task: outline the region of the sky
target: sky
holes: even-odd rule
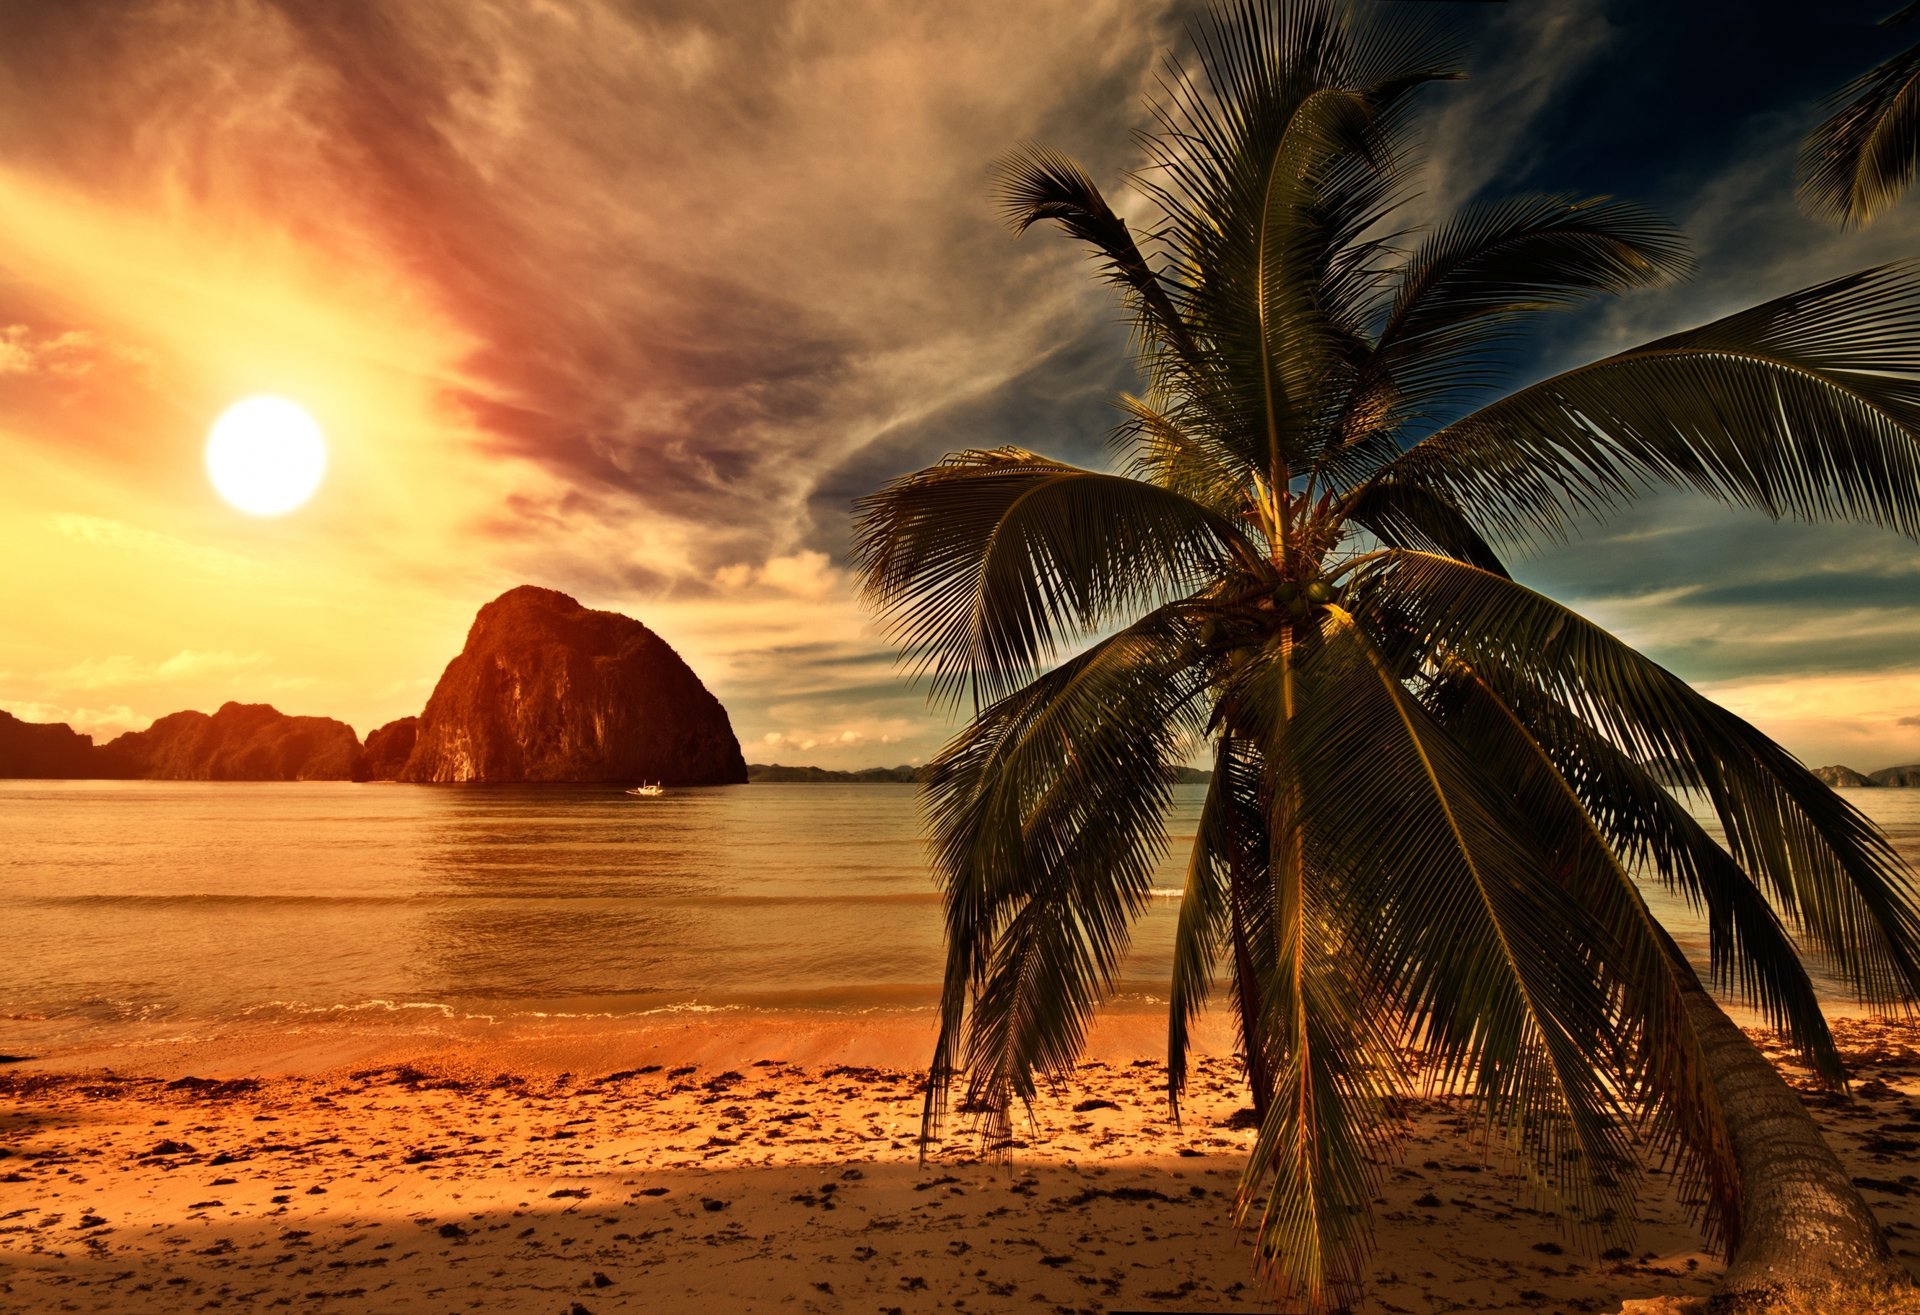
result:
[[[1013,443],[1083,464],[1108,464],[1114,396],[1135,381],[1114,299],[1064,237],[1006,232],[990,190],[993,161],[1029,139],[1067,150],[1125,206],[1148,94],[1192,9],[1127,0],[922,4],[810,0],[349,4],[290,0],[14,0],[0,8],[0,546],[0,708],[107,737],[176,710],[242,699],[372,727],[419,710],[482,602],[526,582],[641,619],[675,646],[727,706],[748,759],[845,767],[924,761],[953,729],[901,675],[846,571],[852,499],[953,449]],[[1470,78],[1427,91],[1429,165],[1410,217],[1429,220],[1472,198],[1562,190],[1633,197],[1673,217],[1696,244],[1696,277],[1550,322],[1515,362],[1518,383],[1851,269],[1920,252],[1920,196],[1860,234],[1825,228],[1795,208],[1792,156],[1830,91],[1913,35],[1873,26],[1888,4],[1516,0],[1460,7]],[[1677,495],[1650,499],[1570,544],[1515,560],[1516,573],[1637,644],[1809,760],[1868,769],[1920,759],[1920,546],[1869,526],[1785,526]],[[327,433],[330,469],[313,501],[283,518],[250,518],[220,502],[200,462],[209,425],[234,400],[264,392],[300,402]]]

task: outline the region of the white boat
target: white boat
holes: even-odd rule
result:
[[[664,794],[664,785],[657,783],[644,783],[638,786],[627,789],[625,793],[630,796],[643,797],[655,797]]]

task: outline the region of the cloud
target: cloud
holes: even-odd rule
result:
[[[748,590],[818,600],[840,592],[845,588],[844,573],[833,567],[826,553],[803,549],[797,553],[771,557],[758,567],[737,563],[720,568],[713,576],[714,586],[727,593],[738,593]]]
[[[126,376],[150,385],[155,359],[153,352],[109,339],[96,332],[76,329],[53,334],[37,332],[23,323],[0,327],[0,378],[42,376],[66,383],[80,382],[108,370],[119,369]]]
[[[856,762],[861,765],[893,765],[878,762],[883,750],[889,752],[920,729],[909,721],[867,721],[857,726],[824,726],[792,728],[767,732],[758,738],[758,747],[770,753],[779,751],[813,753],[830,763]]]
[[[187,568],[215,577],[242,577],[257,574],[259,567],[249,556],[189,542],[177,537],[103,517],[73,513],[55,513],[46,522],[58,535],[78,543]]]
[[[33,373],[37,363],[36,354],[27,347],[23,340],[27,332],[26,325],[14,325],[0,333],[0,377]]]
[[[100,744],[125,731],[143,729],[151,723],[151,718],[136,715],[127,705],[111,705],[103,707],[72,707],[35,702],[11,701],[4,708],[23,721],[39,723],[63,723],[79,733],[92,735]]]
[[[1910,603],[1920,592],[1920,565],[1897,535],[1870,528],[1773,522],[1757,512],[1732,512],[1714,503],[1679,493],[1648,496],[1607,525],[1593,528],[1572,543],[1528,556],[1514,565],[1521,578],[1610,628],[1686,678],[1703,680],[1863,670],[1903,664],[1920,646],[1920,613]]]
[[[1805,761],[1816,765],[1837,763],[1868,771],[1920,758],[1920,667],[1902,663],[1873,671],[1827,675],[1792,674],[1703,683],[1702,692],[1790,746]]]
[[[201,651],[183,650],[157,664],[153,672],[153,679],[165,681],[195,679],[213,675],[223,675],[259,667],[269,662],[267,655],[259,653],[237,654],[230,651]]]
[[[1433,224],[1482,192],[1504,195],[1515,189],[1511,181],[1554,148],[1538,131],[1541,114],[1563,97],[1597,61],[1615,47],[1620,35],[1599,0],[1565,0],[1552,5],[1506,6],[1489,12],[1474,27],[1465,83],[1428,88],[1430,115],[1424,131],[1426,166],[1419,194],[1395,217],[1395,223]]]
[[[58,688],[92,690],[194,681],[260,668],[269,662],[267,655],[259,653],[240,654],[227,651],[204,651],[182,650],[160,661],[144,661],[122,655],[86,660],[72,667],[51,674],[46,679]]]

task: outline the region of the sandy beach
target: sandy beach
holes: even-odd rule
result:
[[[611,1043],[630,1063],[563,1071],[586,1047],[448,1048],[376,1064],[320,1066],[325,1055],[143,1051],[140,1071],[84,1063],[12,1065],[0,1078],[0,1307],[11,1310],[132,1311],[266,1310],[612,1312],[654,1310],[971,1311],[1274,1310],[1229,1222],[1248,1131],[1235,1063],[1217,1052],[1202,1059],[1182,1124],[1168,1119],[1146,1017],[1108,1021],[1068,1090],[1049,1097],[1010,1146],[985,1147],[960,1118],[923,1165],[915,1143],[923,1079],[911,1061],[924,1019],[868,1028],[685,1024]],[[1415,1102],[1404,1143],[1377,1199],[1378,1249],[1363,1311],[1615,1311],[1623,1300],[1709,1291],[1717,1269],[1660,1174],[1650,1175],[1635,1247],[1583,1256],[1483,1149],[1462,1109],[1447,1098]],[[1836,1026],[1857,1071],[1852,1101],[1814,1096],[1817,1112],[1911,1266],[1920,1254],[1920,1025],[1845,1019]]]

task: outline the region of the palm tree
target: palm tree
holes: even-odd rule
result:
[[[1051,219],[1086,245],[1131,312],[1147,388],[1123,399],[1122,473],[1079,468],[1011,447],[960,452],[860,500],[854,556],[870,599],[937,700],[974,714],[928,769],[927,804],[944,900],[947,960],[925,1121],[932,1132],[956,1078],[991,1135],[1071,1066],[1148,897],[1175,769],[1204,749],[1213,765],[1180,905],[1169,1027],[1169,1095],[1178,1114],[1192,1023],[1222,968],[1260,1121],[1236,1207],[1265,1270],[1314,1302],[1340,1299],[1361,1277],[1369,1203],[1413,1055],[1435,1081],[1470,1093],[1491,1132],[1576,1230],[1598,1240],[1631,1224],[1637,1168],[1633,1128],[1678,1157],[1733,1259],[1729,1286],[1898,1279],[1878,1227],[1794,1094],[1719,1007],[1649,909],[1633,877],[1645,873],[1707,911],[1715,984],[1740,992],[1833,1084],[1843,1073],[1794,937],[1828,958],[1870,1001],[1908,1000],[1920,985],[1920,923],[1905,870],[1873,826],[1769,739],[1609,633],[1508,575],[1507,552],[1563,537],[1654,486],[1684,487],[1777,517],[1844,518],[1920,533],[1920,277],[1889,267],[1840,278],[1489,399],[1519,329],[1537,313],[1676,279],[1687,265],[1679,235],[1622,201],[1550,195],[1475,206],[1423,233],[1392,228],[1409,183],[1416,91],[1453,69],[1434,27],[1362,23],[1333,0],[1244,1],[1197,27],[1198,71],[1170,62],[1135,187],[1156,215],[1138,234],[1070,159],[1034,146],[1006,163],[1001,190],[1015,231]],[[1669,787],[1700,792],[1725,827],[1723,848]]]
[[[1911,183],[1920,164],[1920,44],[1891,57],[1843,87],[1835,97],[1836,109],[1808,138],[1802,149],[1800,191],[1804,203],[1815,213],[1849,226],[1864,227],[1897,201]],[[1902,25],[1920,15],[1920,3],[1914,3],[1881,20],[1884,26]]]

